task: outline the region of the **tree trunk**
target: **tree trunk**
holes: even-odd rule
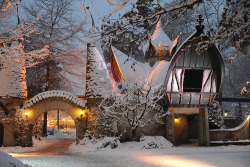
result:
[[[47,136],[47,112],[45,112],[44,115],[43,129],[43,136]]]
[[[59,126],[59,111],[58,109],[57,116],[57,121],[58,131],[60,129]]]
[[[132,140],[135,141],[136,139],[136,133],[137,127],[132,127]]]
[[[46,86],[45,91],[48,91],[49,90],[49,86],[50,72],[50,61],[48,60],[47,64],[46,79]],[[44,115],[43,130],[43,136],[47,136],[47,112],[45,112]]]

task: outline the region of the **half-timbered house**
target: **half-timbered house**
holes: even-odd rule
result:
[[[196,27],[197,30],[176,50],[179,36],[172,42],[163,30],[159,21],[153,34],[150,38],[147,44],[145,53],[146,63],[135,62],[135,63],[124,57],[127,57],[109,44],[109,52],[104,52],[99,48],[98,54],[102,55],[103,59],[108,58],[106,62],[108,72],[106,77],[110,79],[105,81],[109,81],[114,89],[118,88],[120,82],[128,81],[132,79],[138,80],[140,76],[146,76],[139,79],[147,84],[151,84],[158,85],[163,83],[165,92],[165,104],[171,113],[164,121],[164,126],[155,124],[140,130],[145,135],[160,135],[164,136],[171,141],[176,144],[186,143],[194,139],[201,145],[209,145],[209,131],[208,106],[211,105],[215,98],[221,94],[224,77],[224,64],[219,51],[215,45],[211,45],[207,48],[199,53],[197,51],[199,44],[208,39],[203,32],[202,17],[198,19],[199,23]],[[92,77],[87,73],[87,88],[89,87],[88,82],[88,76]],[[99,85],[98,77],[94,84]],[[88,57],[90,58],[94,55],[89,52]],[[91,111],[96,109],[96,103],[94,109],[89,105]],[[92,67],[87,65],[87,70]],[[144,67],[144,71],[139,69]],[[93,101],[92,97],[89,101]],[[90,90],[86,90],[88,93]],[[104,86],[103,82],[101,85]]]

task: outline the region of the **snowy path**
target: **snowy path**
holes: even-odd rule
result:
[[[34,167],[70,167],[68,166],[77,167],[142,167],[140,166],[147,167],[248,167],[250,162],[250,150],[246,151],[240,150],[230,151],[224,148],[215,148],[212,152],[212,148],[176,148],[173,150],[151,150],[131,151],[118,150],[102,151],[87,153],[69,153],[58,155],[45,156],[23,157],[18,157],[23,163],[31,165]],[[184,152],[183,149],[187,149]]]
[[[46,139],[46,147],[41,148],[36,151],[32,151],[13,154],[16,158],[20,160],[25,164],[31,165],[33,167],[142,167],[140,166],[147,167],[249,167],[250,161],[250,146],[231,146],[209,147],[190,146],[186,147],[170,147],[162,149],[142,149],[135,147],[139,143],[122,143],[122,145],[115,149],[108,147],[100,149],[89,149],[94,147],[92,144],[87,150],[85,145],[74,145],[73,149],[67,149],[75,140],[74,138],[55,136],[51,138]]]
[[[55,139],[50,139],[46,140],[47,142],[46,146],[45,148],[41,148],[37,150],[28,152],[20,153],[16,153],[12,154],[14,158],[15,157],[20,157],[37,156],[41,156],[58,155],[67,154],[67,151],[69,147],[75,140],[74,138],[53,138]]]
[[[250,161],[250,146],[230,146],[226,147],[222,146],[223,147],[179,147],[170,149],[150,150],[145,150],[113,149],[109,149],[99,150],[95,152],[74,152],[58,150],[56,152],[60,155],[40,156],[22,157],[18,157],[23,163],[31,165],[34,167],[70,167],[68,166],[77,167],[142,167],[140,166],[147,167],[249,167]]]

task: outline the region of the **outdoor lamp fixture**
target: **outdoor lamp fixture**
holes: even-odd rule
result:
[[[80,112],[81,119],[82,119],[84,112],[82,109]]]
[[[228,113],[224,113],[224,116],[228,116]]]
[[[28,112],[24,112],[26,113],[24,114],[26,118],[27,121],[28,118],[29,113]]]
[[[177,122],[178,120],[178,118],[176,118],[175,117],[174,122]]]

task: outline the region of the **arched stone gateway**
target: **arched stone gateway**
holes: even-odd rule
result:
[[[28,139],[26,139],[26,146],[32,146],[32,130],[39,116],[44,113],[51,110],[61,110],[66,112],[71,116],[75,123],[76,127],[76,140],[82,139],[86,130],[87,124],[87,115],[85,114],[81,116],[81,111],[85,110],[87,109],[86,104],[87,102],[84,100],[82,100],[71,94],[67,92],[61,91],[48,91],[39,94],[30,99],[25,102],[22,110],[21,113],[23,117],[28,123],[29,130],[28,134],[26,133]]]

